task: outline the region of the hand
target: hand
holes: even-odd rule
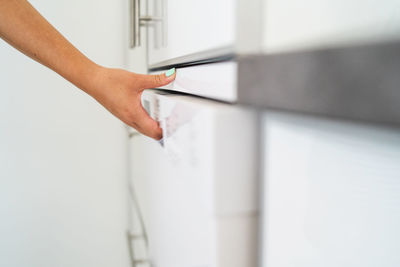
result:
[[[143,134],[158,140],[162,138],[162,130],[159,126],[158,122],[154,121],[147,113],[142,106],[141,101],[141,94],[146,89],[155,88],[166,85],[173,81],[177,75],[175,73],[168,77],[164,74],[156,75],[148,75],[138,74],[119,69],[114,69],[99,67],[94,78],[96,79],[91,89],[86,91],[114,115],[128,125],[134,128]]]
[[[32,58],[55,71],[69,81],[92,96],[113,114],[124,122],[146,135],[155,139],[162,139],[162,131],[157,122],[152,119],[143,108],[141,104],[141,95],[144,89],[160,87],[169,83],[175,79],[175,72],[168,77],[164,74],[158,75],[141,75],[122,70],[101,67],[87,58],[69,42],[36,11],[27,0],[15,1],[0,1],[0,36],[12,45]]]

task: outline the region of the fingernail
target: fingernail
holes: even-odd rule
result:
[[[172,76],[175,72],[175,68],[173,68],[171,69],[166,72],[165,73],[166,77],[168,77]]]

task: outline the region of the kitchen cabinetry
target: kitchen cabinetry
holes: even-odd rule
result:
[[[160,144],[141,136],[132,137],[132,180],[148,235],[148,259],[158,266],[253,266],[259,260],[256,251],[261,251],[261,266],[377,266],[384,259],[385,266],[397,266],[400,261],[396,253],[399,194],[399,130],[382,125],[400,122],[398,86],[400,82],[398,71],[400,67],[399,36],[400,21],[395,15],[399,7],[396,1],[373,2],[369,1],[281,1],[275,0],[182,2],[172,1],[150,2],[143,21],[147,34],[148,72],[158,74],[171,67],[177,68],[176,80],[155,93],[144,95],[143,105],[164,130],[164,138]],[[260,107],[256,113],[263,116],[257,123],[248,108]],[[257,203],[257,191],[252,187],[260,183],[262,190],[259,209]],[[262,241],[256,246],[254,235],[258,235]],[[193,95],[182,96],[163,89]],[[236,177],[252,177],[250,183]],[[261,158],[257,153],[257,146],[261,146]],[[221,100],[230,104],[218,103],[212,100]],[[197,96],[208,98],[198,101]],[[262,212],[261,219],[255,214]]]
[[[133,135],[130,142],[131,182],[143,220],[143,228],[148,239],[148,260],[155,266],[203,266],[228,267],[256,266],[258,219],[258,195],[256,135],[256,118],[254,110],[177,95],[168,95],[157,92],[145,92],[142,103],[151,116],[159,121],[163,129],[164,137],[162,141],[157,142],[141,135]]]
[[[137,16],[135,26],[142,20],[142,27],[135,27],[134,33],[141,32],[146,28],[148,43],[141,46],[147,46],[148,58],[148,69],[155,74],[173,66],[181,69],[200,64],[224,61],[233,63],[220,66],[216,73],[231,73],[231,64],[235,67],[233,75],[220,75],[234,82],[225,90],[207,90],[210,86],[186,86],[187,82],[198,78],[199,73],[195,71],[184,77],[178,74],[175,84],[163,88],[230,102],[269,108],[288,110],[352,119],[371,120],[377,122],[400,122],[400,115],[398,111],[389,107],[396,104],[400,98],[397,88],[400,79],[396,72],[400,67],[399,49],[400,45],[400,20],[397,14],[400,7],[398,1],[337,1],[235,0],[201,1],[157,1],[131,0],[149,7]]]

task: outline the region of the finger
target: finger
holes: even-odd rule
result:
[[[151,118],[141,104],[140,105],[137,110],[135,116],[135,121],[133,127],[143,134],[159,141],[162,137],[162,130],[160,127],[158,122]]]
[[[148,89],[161,87],[166,85],[170,83],[175,80],[176,76],[176,72],[174,67],[166,72],[161,74],[155,75],[141,75],[140,81],[141,89]]]

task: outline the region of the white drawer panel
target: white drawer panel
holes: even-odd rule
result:
[[[161,88],[200,96],[224,101],[231,102],[235,102],[237,99],[237,62],[231,61],[226,62],[214,63],[182,68],[177,69],[175,81],[168,85]],[[154,72],[154,74],[158,73],[162,72]]]
[[[332,121],[288,115],[266,113],[264,122],[265,150],[263,238],[263,246],[264,266],[273,267],[285,267],[294,266],[305,267],[334,266],[350,267],[357,266],[379,266],[394,267],[400,265],[400,255],[398,251],[400,216],[400,130]]]
[[[180,267],[200,266],[221,267],[253,267],[255,263],[255,250],[249,250],[256,246],[257,219],[257,194],[255,134],[256,118],[254,111],[210,101],[197,99],[193,97],[155,93],[151,91],[145,91],[141,100],[151,116],[159,121],[163,129],[164,138],[161,143],[139,135],[132,137],[130,148],[131,180],[142,212],[149,241],[149,254],[153,265],[161,267],[175,266]]]

